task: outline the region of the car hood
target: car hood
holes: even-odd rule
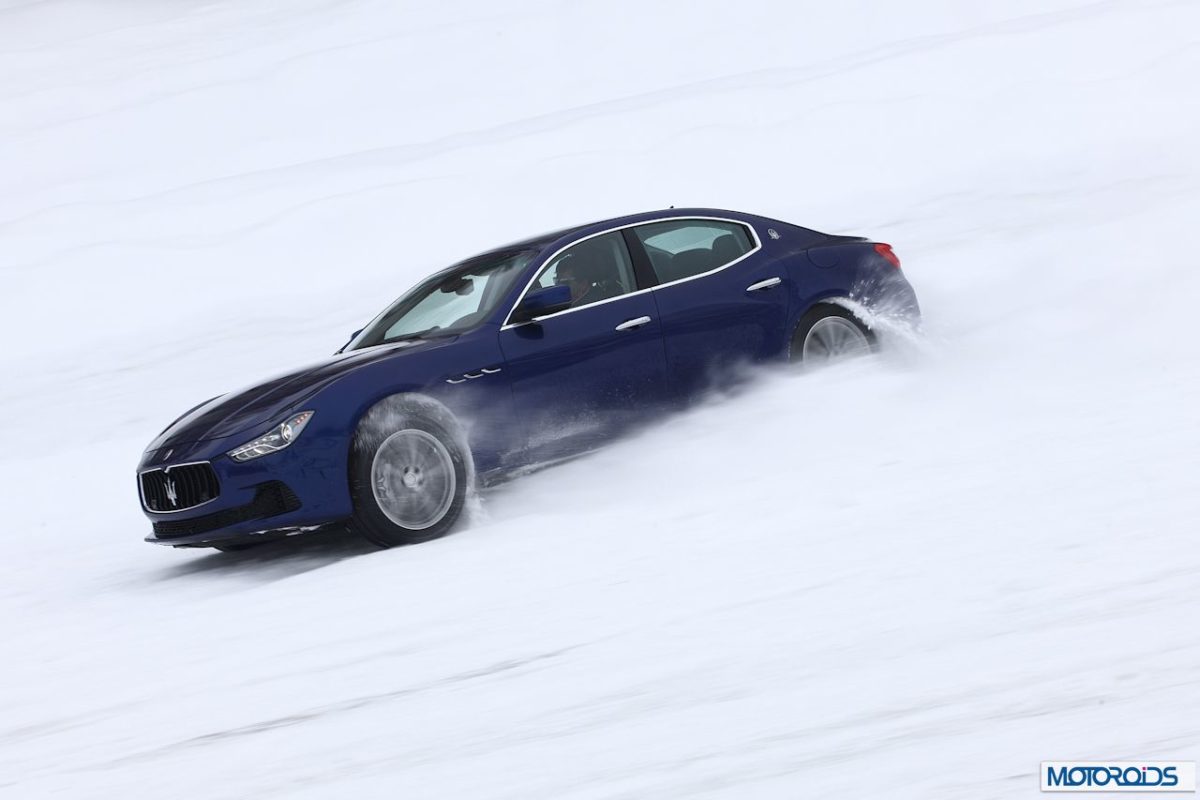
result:
[[[432,341],[413,341],[373,347],[338,355],[274,377],[259,383],[212,399],[190,410],[169,426],[148,446],[147,452],[167,447],[222,438],[242,433],[252,435],[264,431],[271,423],[279,421],[288,411],[340,377],[366,365],[407,352],[427,349],[437,343],[445,343],[445,339]]]

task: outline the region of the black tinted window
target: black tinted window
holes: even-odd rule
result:
[[[705,273],[726,265],[753,250],[752,240],[745,226],[737,223],[706,220],[678,220],[647,224],[633,229],[643,245],[661,282],[665,283]]]
[[[541,272],[534,286],[542,288],[557,284],[566,285],[572,290],[572,307],[579,307],[615,297],[633,291],[636,287],[633,269],[626,246],[620,233],[614,232],[590,238],[572,246],[554,258]]]

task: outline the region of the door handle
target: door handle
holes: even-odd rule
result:
[[[782,283],[782,279],[779,277],[773,277],[752,284],[746,288],[747,292],[769,289]]]
[[[637,328],[642,326],[651,322],[651,317],[647,316],[640,317],[628,320],[616,326],[615,331],[623,331]]]

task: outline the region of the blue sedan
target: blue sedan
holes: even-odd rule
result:
[[[876,332],[849,308],[875,310],[916,321],[918,304],[890,246],[856,237],[835,236],[755,215],[707,209],[673,209],[593,223],[525,240],[468,259],[428,278],[382,312],[329,359],[203,403],[180,417],[151,443],[138,466],[138,490],[154,531],[147,541],[173,546],[235,548],[271,537],[345,524],[382,547],[413,543],[440,537],[454,526],[469,491],[529,467],[578,454],[641,422],[685,405],[754,364],[798,362],[808,365],[867,352],[876,345]]]

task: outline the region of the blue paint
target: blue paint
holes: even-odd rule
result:
[[[202,404],[172,424],[148,446],[138,471],[191,462],[210,461],[221,485],[220,496],[202,506],[174,513],[145,513],[155,522],[186,520],[234,510],[251,503],[260,484],[282,480],[300,501],[298,510],[231,524],[200,534],[147,540],[182,545],[236,540],[251,533],[321,525],[346,519],[352,512],[348,476],[351,443],[359,420],[375,404],[397,394],[418,393],[441,402],[464,426],[479,479],[490,482],[524,466],[581,452],[666,410],[686,405],[712,386],[733,379],[742,365],[784,361],[799,317],[822,299],[853,296],[868,306],[883,304],[915,319],[920,314],[914,294],[905,277],[862,239],[836,237],[755,215],[707,209],[672,209],[603,221],[517,243],[494,252],[528,251],[534,254],[490,313],[467,329],[421,340],[362,347],[357,336],[344,353]],[[647,252],[634,235],[624,235],[637,274],[626,294],[520,325],[505,324],[527,286],[561,250],[590,236],[620,227],[683,217],[713,217],[742,223],[753,232],[756,249],[732,265],[700,277],[662,284]],[[303,409],[316,412],[305,431],[287,449],[240,464],[226,454]],[[561,304],[565,293],[558,287],[537,293],[542,306]],[[758,291],[746,291],[751,285],[777,277],[780,283]],[[617,330],[648,316],[647,322]]]

